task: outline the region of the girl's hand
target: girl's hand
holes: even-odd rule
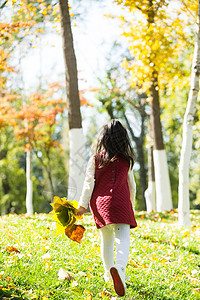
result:
[[[75,215],[80,216],[84,214],[84,213],[88,210],[81,206],[77,208]]]

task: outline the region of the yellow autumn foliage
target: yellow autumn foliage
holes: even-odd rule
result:
[[[169,82],[173,84],[173,80],[175,76],[182,77],[181,70],[174,65],[174,61],[176,61],[188,45],[188,40],[189,34],[188,25],[194,24],[194,18],[197,5],[188,1],[180,1],[175,4],[169,4],[169,1],[158,0],[153,2],[153,6],[150,6],[150,2],[146,0],[141,1],[123,0],[115,0],[114,2],[129,10],[129,14],[117,17],[120,19],[123,30],[123,34],[127,39],[129,43],[129,50],[133,59],[128,61],[124,57],[123,65],[131,74],[131,84],[133,87],[141,85],[144,92],[148,92],[154,72],[158,73],[158,84],[160,88],[164,88]]]

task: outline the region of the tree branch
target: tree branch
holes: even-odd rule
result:
[[[126,116],[125,111],[123,111],[123,114],[128,128],[130,132],[132,138],[135,142],[136,143],[139,139],[140,138],[136,137],[130,125],[128,118]]]
[[[195,19],[196,19],[195,15],[194,15],[190,9],[189,9],[187,4],[186,4],[184,0],[182,0],[182,2],[185,7],[191,16]]]
[[[131,106],[132,106],[136,109],[137,109],[140,114],[144,116],[148,116],[148,115],[142,107],[137,105],[132,102],[134,101],[132,101],[128,99],[127,98],[127,102],[131,104]]]
[[[0,6],[0,9],[3,9],[7,3],[7,0]]]

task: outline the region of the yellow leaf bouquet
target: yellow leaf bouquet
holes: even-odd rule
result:
[[[74,200],[70,201],[65,198],[61,198],[57,196],[56,195],[53,199],[53,203],[50,205],[53,207],[53,211],[51,213],[53,214],[53,218],[56,222],[56,234],[58,235],[62,233],[63,233],[72,240],[77,242],[80,243],[83,237],[84,231],[85,233],[85,228],[81,225],[79,225],[75,224],[77,220],[78,219],[82,219],[82,215],[81,217],[75,215],[76,211],[78,207],[78,202]]]

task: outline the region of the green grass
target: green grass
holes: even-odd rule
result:
[[[118,299],[116,294],[111,284],[106,284],[103,279],[103,269],[100,254],[100,237],[90,214],[86,216],[81,222],[87,229],[83,240],[81,244],[73,242],[63,235],[55,236],[55,225],[50,215],[40,214],[29,218],[23,215],[11,215],[0,217],[0,299],[75,299]],[[168,214],[154,213],[148,214],[144,212],[136,213],[138,224],[136,229],[131,230],[131,244],[130,255],[127,270],[127,294],[123,299],[196,299],[200,299],[200,211],[192,211],[192,228],[179,228],[177,222],[177,213],[174,211]],[[60,280],[57,273],[61,267],[74,276],[75,280]],[[18,250],[12,251],[9,247],[14,247]]]

